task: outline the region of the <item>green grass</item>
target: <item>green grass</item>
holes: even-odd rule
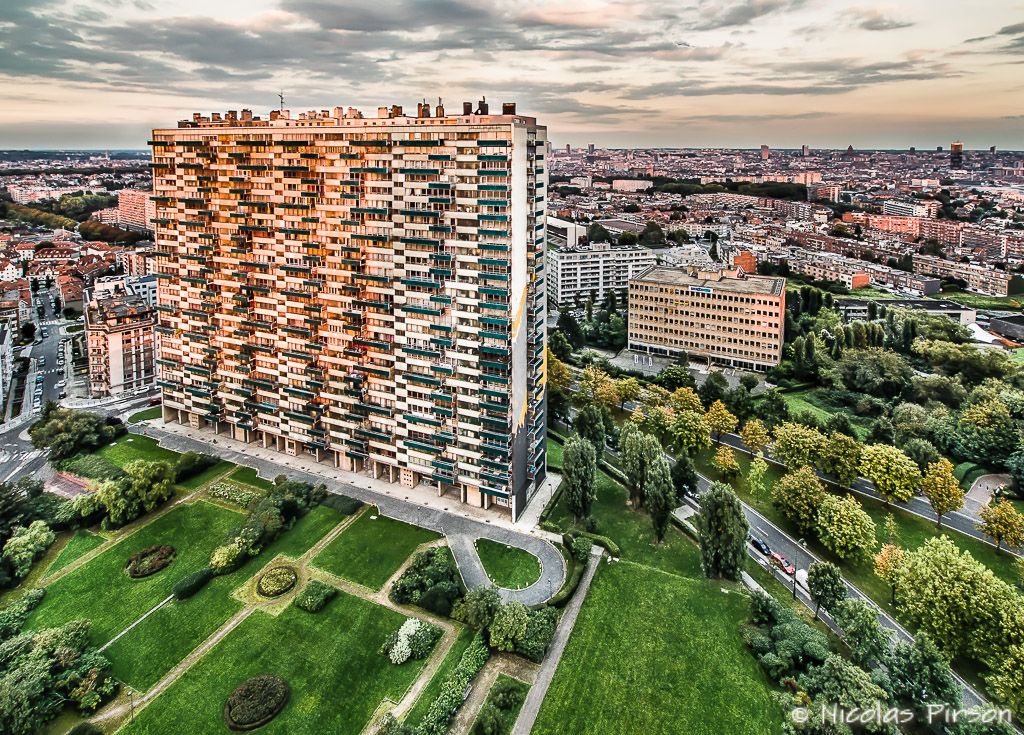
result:
[[[689,580],[624,561],[613,565],[601,565],[586,599],[533,730],[534,735],[643,733],[647,735],[720,735],[765,735],[781,732],[782,714],[770,696],[774,689],[743,642],[740,629],[749,612],[748,598],[731,585],[727,593],[720,581]]]
[[[173,465],[181,455],[179,453],[159,446],[155,440],[149,437],[131,434],[126,434],[98,451],[99,455],[121,468],[130,462],[139,459],[151,461],[164,461]]]
[[[260,558],[267,561],[279,554],[298,559],[346,517],[338,511],[323,505],[318,505],[311,509],[303,517],[298,520],[292,528],[281,535],[264,550]]]
[[[315,565],[330,573],[378,591],[420,544],[440,538],[435,532],[382,516],[376,508],[369,508],[317,556],[314,561]]]
[[[1014,362],[1020,363],[1024,363],[1024,348],[1019,348],[1010,350],[1010,354],[1011,358]]]
[[[563,445],[551,439],[548,439],[547,444],[547,460],[549,464],[559,467],[562,467],[563,457]]]
[[[237,466],[227,460],[221,460],[198,474],[178,484],[178,487],[188,490],[194,490],[199,488],[211,481],[229,472],[233,468]]]
[[[622,558],[684,576],[702,577],[700,553],[695,543],[670,524],[665,539],[660,545],[655,545],[653,528],[650,518],[645,512],[632,510],[627,506],[628,492],[604,472],[599,471],[597,478],[597,497],[592,508],[592,515],[597,524],[597,533],[610,537],[620,548]],[[563,494],[547,519],[564,530],[579,529],[584,525],[574,521],[568,509],[567,496]]]
[[[149,420],[157,419],[162,416],[162,408],[159,406],[154,406],[132,414],[128,419],[128,423],[136,423]]]
[[[321,613],[309,614],[292,605],[276,618],[257,610],[143,711],[122,731],[128,735],[161,735],[174,732],[205,733],[228,732],[223,723],[223,703],[238,684],[255,675],[272,672],[288,681],[291,693],[287,706],[275,719],[259,730],[266,735],[359,734],[383,699],[399,700],[421,671],[424,661],[411,661],[396,667],[377,652],[382,642],[406,619],[401,614],[342,592]]]
[[[472,641],[475,633],[472,629],[463,628],[450,648],[441,664],[428,684],[424,687],[415,703],[408,713],[404,722],[412,726],[418,726],[434,701],[440,693],[444,682],[456,667],[466,649]]]
[[[483,705],[484,708],[491,702],[495,687],[499,684],[511,684],[516,691],[520,694],[520,705],[508,711],[498,710],[502,712],[501,723],[502,729],[500,731],[506,735],[512,732],[513,727],[527,695],[530,689],[530,685],[503,673],[497,676],[494,682]],[[475,733],[474,728],[469,731]]]
[[[477,552],[484,568],[492,582],[500,587],[508,589],[521,589],[532,585],[540,578],[541,566],[537,557],[521,549],[481,538],[475,542]]]
[[[832,405],[822,397],[821,388],[810,388],[789,392],[783,392],[782,395],[791,413],[808,413],[814,416],[819,423],[823,425],[836,413],[842,412],[847,413],[858,439],[863,440],[870,430],[867,422],[864,418],[851,414],[845,407]]]
[[[271,490],[274,486],[272,481],[261,478],[256,469],[244,466],[240,466],[231,474],[230,478],[235,481],[263,490]]]
[[[953,288],[948,288],[931,298],[948,299],[972,308],[983,309],[1016,311],[1021,308],[1021,296],[1000,297],[980,294]]]
[[[47,570],[47,575],[51,575],[63,568],[95,548],[105,543],[105,539],[86,530],[78,530],[71,538]]]

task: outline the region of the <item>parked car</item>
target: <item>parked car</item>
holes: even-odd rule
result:
[[[771,549],[767,543],[763,540],[748,533],[748,540],[755,549],[765,556],[770,556],[772,553]]]
[[[778,567],[788,575],[794,575],[796,571],[795,567],[780,553],[772,553],[769,558],[771,562]]]
[[[149,400],[147,405],[152,406],[159,406],[162,402],[162,398],[158,396]]]

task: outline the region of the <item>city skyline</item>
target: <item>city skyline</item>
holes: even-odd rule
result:
[[[348,104],[370,112],[383,102],[443,98],[449,109],[485,94],[493,104],[515,100],[523,113],[544,116],[555,145],[595,143],[607,147],[795,147],[932,148],[960,138],[969,149],[1024,148],[1024,87],[1018,71],[1024,60],[1024,2],[986,3],[989,13],[953,2],[850,5],[811,0],[758,0],[664,8],[651,3],[577,2],[568,10],[550,2],[524,2],[511,9],[498,3],[451,0],[373,4],[361,0],[340,5],[316,0],[267,0],[218,2],[216,12],[197,0],[182,0],[171,12],[147,2],[14,0],[0,10],[0,75],[10,102],[0,114],[0,148],[141,148],[151,128],[166,126],[191,112],[250,107],[259,115],[276,106],[280,89],[292,111]]]

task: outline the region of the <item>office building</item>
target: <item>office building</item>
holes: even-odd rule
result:
[[[546,475],[545,360],[546,287],[545,283],[546,129],[508,103],[493,115],[484,100],[454,115],[422,103],[411,116],[399,106],[381,107],[372,119],[349,107],[292,115],[283,109],[262,120],[248,112],[200,116],[152,133],[158,289],[158,360],[165,418],[341,468],[482,507],[501,506],[517,518]]]
[[[85,312],[85,332],[88,356],[89,389],[91,397],[96,398],[120,395],[152,385],[155,379],[155,341],[154,337],[155,311],[138,295],[116,289],[101,292],[86,305]]]
[[[695,268],[683,269],[654,266],[630,281],[628,304],[628,342],[630,350],[665,355],[674,355],[685,352],[692,358],[743,369],[762,371],[778,364],[781,359],[785,314],[785,278],[743,274],[741,270],[701,271]]]
[[[657,262],[654,252],[647,248],[636,246],[619,246],[604,242],[584,244],[558,249],[548,249],[547,257],[548,295],[553,303],[559,305],[582,304],[593,295],[596,303],[603,303],[609,291],[614,291],[618,297],[625,297],[630,279]]]
[[[950,168],[956,169],[960,169],[963,167],[964,159],[964,148],[963,143],[959,141],[954,141],[950,147]]]

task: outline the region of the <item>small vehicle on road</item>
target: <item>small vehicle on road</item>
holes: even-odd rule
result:
[[[147,405],[152,406],[157,406],[162,403],[162,399],[159,395],[150,399],[147,403]]]
[[[68,382],[64,379],[61,380],[56,383],[58,384],[56,384],[58,388],[62,388],[67,385],[65,384]]]
[[[795,567],[792,565],[786,557],[779,553],[772,553],[769,557],[770,561],[788,575],[794,575],[796,571]]]
[[[762,554],[769,557],[772,553],[771,549],[765,541],[751,534],[748,534],[748,540],[752,546]]]

